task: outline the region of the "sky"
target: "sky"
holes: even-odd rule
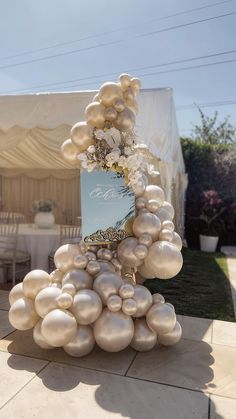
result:
[[[219,120],[230,114],[232,123],[236,125],[236,85],[235,81],[236,67],[236,0],[229,1],[217,0],[144,0],[89,0],[41,0],[37,2],[30,0],[2,0],[0,10],[0,94],[21,94],[50,91],[96,90],[105,81],[116,81],[120,73],[127,72],[141,78],[143,88],[173,87],[179,130],[181,135],[189,135],[194,124],[199,123],[199,114],[195,105],[214,105],[202,108],[207,115],[212,116],[215,110],[219,110]],[[205,59],[199,57],[214,55]]]

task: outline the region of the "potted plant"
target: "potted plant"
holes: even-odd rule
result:
[[[54,225],[55,221],[55,219],[54,215],[52,211],[56,206],[55,202],[53,200],[49,199],[50,200],[40,200],[34,201],[33,205],[32,206],[33,212],[37,213],[36,214],[34,218],[34,222],[37,227],[40,228],[46,228],[46,229],[50,228]]]
[[[221,216],[225,210],[224,204],[223,200],[219,197],[218,192],[213,190],[203,191],[203,195],[201,205],[201,210],[200,214],[198,218],[200,222],[200,250],[207,252],[213,252],[216,250],[219,238],[219,233],[222,222]]]

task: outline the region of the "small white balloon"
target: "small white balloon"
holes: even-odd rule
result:
[[[33,328],[38,321],[39,317],[34,308],[34,302],[30,299],[23,297],[14,302],[9,311],[9,320],[11,325],[15,328],[19,330],[27,330]]]
[[[177,234],[179,233],[173,232],[172,244],[173,243],[181,252],[182,246],[182,242],[181,237]]]
[[[117,295],[112,295],[108,298],[107,302],[107,306],[110,311],[115,312],[120,310],[122,306],[122,299]]]
[[[174,224],[173,222],[169,220],[166,220],[162,222],[162,229],[167,229],[171,231],[172,233],[174,230]]]
[[[86,325],[91,324],[97,320],[100,315],[102,311],[102,302],[99,296],[95,291],[89,289],[80,290],[75,296],[73,304],[71,308],[71,311],[74,315],[78,323],[82,325]]]
[[[52,346],[57,347],[63,346],[71,341],[75,335],[77,330],[77,325],[75,317],[69,311],[60,309],[56,309],[49,312],[45,317],[42,322],[41,331],[44,338],[48,344]]]
[[[173,232],[167,229],[162,229],[159,234],[159,240],[168,241],[172,241],[173,237]]]
[[[86,271],[82,269],[76,269],[78,270],[73,270],[68,272],[64,277],[62,283],[63,287],[66,284],[73,284],[77,291],[83,289],[91,289],[93,284],[93,280],[90,274]]]
[[[148,252],[148,250],[146,246],[141,244],[138,244],[135,249],[134,252],[135,256],[139,258],[139,259],[143,259],[147,256]]]
[[[61,290],[56,287],[46,287],[37,294],[35,301],[35,309],[39,316],[43,318],[45,317],[48,312],[58,307],[57,300],[58,296],[61,294]]]
[[[164,201],[164,192],[162,188],[156,185],[148,185],[145,190],[144,194],[143,195],[145,199],[150,200],[154,200],[158,202],[159,206],[163,205]]]
[[[57,297],[57,302],[59,307],[63,309],[67,309],[71,307],[73,303],[73,298],[69,293],[63,292]]]
[[[11,290],[9,294],[9,301],[10,305],[12,305],[19,299],[24,297],[25,296],[23,290],[23,284],[22,282],[14,286]]]
[[[137,302],[132,298],[126,298],[128,299],[124,299],[122,305],[122,311],[127,315],[134,316],[136,314],[138,307]]]
[[[50,273],[51,282],[52,281],[54,283],[61,283],[64,275],[64,273],[58,269],[55,270]]]
[[[174,217],[174,209],[172,205],[173,204],[168,203],[170,202],[164,201],[162,205],[162,209],[163,208],[167,211],[168,211],[171,217],[172,220]]]
[[[148,312],[146,316],[146,320],[149,327],[153,330],[159,335],[171,332],[174,328],[176,321],[176,316],[174,310],[166,304],[162,304],[158,303],[152,306]]]
[[[65,273],[70,270],[74,268],[74,259],[76,256],[81,254],[81,252],[79,246],[74,244],[65,244],[58,248],[54,256],[54,262],[57,268],[63,272]]]
[[[63,348],[68,355],[75,357],[82,357],[88,355],[92,350],[95,344],[95,340],[93,334],[93,330],[91,326],[86,325],[78,325],[76,334],[70,342],[63,346]]]
[[[134,325],[134,335],[132,340],[130,346],[137,351],[143,352],[144,351],[148,351],[152,349],[153,349],[157,342],[157,335],[154,331],[149,328],[147,324],[145,319],[136,319]]]
[[[122,299],[131,298],[134,296],[134,289],[133,285],[129,283],[126,283],[122,285],[121,286],[119,290],[119,294]]]
[[[68,293],[69,294],[73,297],[76,293],[76,289],[74,285],[70,283],[68,283],[62,286],[62,292]]]
[[[174,328],[171,332],[159,335],[158,337],[158,341],[161,345],[166,346],[171,346],[177,343],[181,338],[182,334],[182,330],[181,326],[177,320]]]
[[[133,299],[136,301],[137,305],[137,310],[134,316],[137,317],[143,317],[147,312],[151,306],[152,304],[152,296],[149,290],[145,287],[141,285],[136,285],[134,288],[134,294]]]
[[[164,298],[161,294],[157,293],[155,293],[155,295],[154,293],[152,297],[153,299],[153,304],[160,303],[165,303],[165,299]]]
[[[36,269],[37,270],[33,270],[27,274],[24,278],[23,283],[23,287],[24,295],[30,299],[34,299],[39,292],[40,291],[51,283],[51,279],[48,273],[42,270]]]
[[[74,258],[74,263],[73,263],[75,268],[78,269],[85,269],[88,263],[88,258],[84,255],[76,255]]]

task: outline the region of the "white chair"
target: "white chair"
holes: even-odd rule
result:
[[[9,212],[9,215],[8,222],[14,224],[24,224],[26,223],[26,219],[24,214],[16,212]]]

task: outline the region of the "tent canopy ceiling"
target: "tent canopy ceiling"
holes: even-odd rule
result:
[[[84,119],[84,109],[91,101],[95,93],[93,90],[84,92],[31,94],[15,96],[0,96],[0,168],[9,169],[68,169],[72,167],[63,160],[60,154],[60,147],[64,140],[69,138],[70,129],[73,124]],[[172,88],[152,89],[142,90],[138,98],[139,110],[135,129],[141,141],[147,144],[154,155],[163,161],[174,166],[176,172],[184,173],[183,158],[178,133]]]

